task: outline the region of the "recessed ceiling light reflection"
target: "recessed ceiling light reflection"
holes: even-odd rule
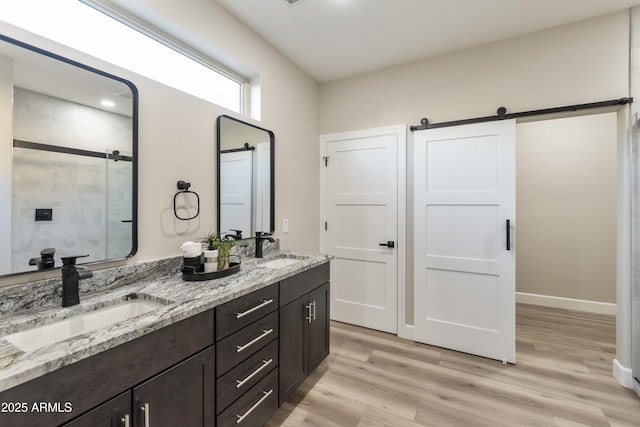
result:
[[[102,106],[109,107],[114,107],[115,105],[116,104],[112,101],[108,100],[102,100],[101,103]]]

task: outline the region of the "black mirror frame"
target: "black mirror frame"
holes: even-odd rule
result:
[[[216,202],[217,210],[217,219],[216,224],[217,233],[220,234],[221,219],[220,214],[220,164],[221,146],[220,142],[221,134],[221,118],[229,119],[241,124],[246,125],[251,127],[268,133],[270,140],[270,185],[271,189],[270,200],[270,230],[267,231],[271,234],[275,232],[275,145],[275,134],[271,131],[244,121],[228,115],[223,115],[217,116],[216,123],[216,161],[217,163],[216,168],[217,180],[216,184],[217,192]],[[254,236],[243,236],[243,238],[249,238]]]
[[[108,78],[115,80],[124,84],[131,90],[132,96],[132,187],[132,248],[129,254],[125,257],[108,259],[86,263],[86,265],[93,265],[102,263],[128,259],[133,257],[137,253],[138,247],[138,131],[139,127],[138,122],[139,96],[137,87],[130,81],[98,69],[43,49],[9,37],[0,33],[0,40],[65,63]],[[39,271],[36,270],[0,275],[0,278],[5,277],[10,277],[27,274],[39,273]],[[61,267],[55,267],[56,270]]]

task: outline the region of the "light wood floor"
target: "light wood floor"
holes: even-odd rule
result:
[[[517,308],[517,365],[505,365],[495,361],[404,340],[392,335],[335,322],[331,323],[331,354],[298,390],[295,395],[278,410],[266,426],[466,426],[640,426],[640,399],[633,392],[618,385],[612,376],[612,362],[615,355],[615,317],[519,304]]]

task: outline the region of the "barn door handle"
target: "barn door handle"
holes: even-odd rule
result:
[[[389,241],[385,243],[379,243],[379,246],[385,246],[389,248],[394,248],[395,246],[395,242],[393,241]]]
[[[510,247],[511,246],[510,241],[511,240],[510,235],[510,221],[508,218],[506,221],[506,250],[509,251],[511,250]]]

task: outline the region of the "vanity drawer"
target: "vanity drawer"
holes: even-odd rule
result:
[[[246,426],[260,426],[265,424],[278,408],[278,381],[277,370],[274,370],[253,387],[239,399],[217,417],[217,427]]]
[[[216,388],[217,392],[217,398],[216,403],[217,413],[221,412],[234,401],[258,382],[278,365],[278,340],[273,340],[272,342],[223,376],[217,380]]]
[[[330,265],[328,262],[283,280],[280,283],[280,295],[279,306],[282,307],[308,293],[325,283],[329,282],[330,276]]]
[[[275,284],[238,298],[216,307],[216,339],[219,340],[228,336],[278,308],[278,285]]]
[[[249,357],[272,341],[273,339],[278,337],[279,330],[278,325],[278,312],[277,310],[228,337],[220,341],[216,345],[216,355],[217,377],[219,377]]]

